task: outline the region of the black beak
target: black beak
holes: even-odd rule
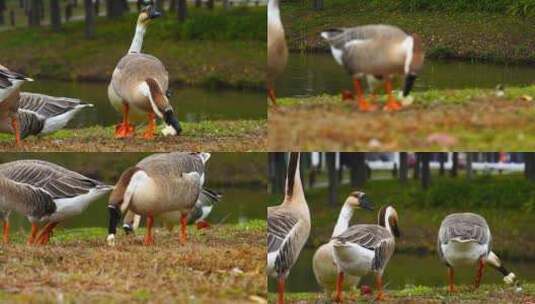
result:
[[[360,198],[359,199],[359,203],[361,208],[371,211],[372,211],[374,207],[373,206],[372,202],[369,199],[367,195],[365,195]]]
[[[176,135],[179,136],[182,130],[179,121],[176,119],[172,110],[167,110],[164,114],[164,120],[166,123],[167,124],[173,127],[177,133]]]
[[[109,221],[108,234],[116,234],[117,226],[121,218],[121,213],[116,206],[110,205],[108,206],[109,216]]]
[[[408,74],[405,78],[405,80],[403,92],[403,97],[407,97],[411,91],[413,87],[415,81],[417,77],[416,75]]]
[[[149,17],[150,19],[154,19],[159,17],[162,16],[162,13],[159,11],[153,6],[151,6],[149,10]]]

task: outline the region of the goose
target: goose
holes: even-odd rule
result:
[[[20,126],[17,115],[18,111],[19,89],[25,81],[33,81],[33,79],[12,71],[1,65],[0,66],[0,132],[11,132],[15,134],[15,139],[17,144],[20,144]]]
[[[383,284],[382,276],[389,261],[394,252],[395,246],[395,238],[400,236],[398,225],[398,215],[396,210],[391,206],[385,206],[379,212],[378,219],[379,225],[361,224],[352,226],[339,235],[332,238],[333,246],[333,256],[338,269],[338,276],[336,286],[336,302],[342,302],[342,288],[345,274],[361,277],[371,272],[375,273],[376,277],[376,285],[378,293],[375,299],[379,301],[384,299]]]
[[[137,120],[144,116],[148,117],[148,125],[143,137],[147,139],[153,139],[156,131],[156,116],[162,119],[167,126],[161,131],[165,135],[179,135],[181,131],[180,123],[174,116],[174,111],[168,99],[167,93],[169,80],[168,73],[162,62],[152,55],[141,53],[143,38],[147,27],[151,20],[161,15],[154,6],[149,5],[140,12],[137,21],[135,34],[127,54],[121,58],[113,72],[111,80],[108,86],[108,97],[113,107],[123,114],[123,121],[116,126],[115,135],[118,139],[134,135],[135,128],[128,120],[133,119]]]
[[[288,275],[290,270],[297,260],[301,251],[309,236],[311,226],[309,209],[305,198],[301,180],[299,166],[300,154],[296,152],[291,152],[286,179],[285,196],[281,205],[277,206],[268,207],[268,231],[267,236],[268,240],[267,271],[268,275],[278,280],[278,304],[284,303],[285,280]]]
[[[4,229],[9,228],[8,217],[11,209],[27,217],[33,226],[27,244],[47,244],[55,226],[63,220],[82,213],[91,203],[111,191],[113,187],[50,162],[39,160],[18,160],[0,165],[0,208],[4,216]],[[37,234],[40,223],[45,224],[38,236]],[[9,232],[4,231],[4,241],[7,242]]]
[[[335,290],[338,272],[333,255],[333,242],[328,242],[317,249],[313,257],[313,270],[317,283],[329,293],[334,290]],[[347,229],[350,221],[356,208],[362,208],[368,210],[372,210],[371,203],[365,193],[357,191],[350,193],[341,210],[331,238],[333,238],[339,235]],[[347,275],[344,279],[344,288],[349,288],[357,285],[361,278],[357,276]]]
[[[419,35],[414,34],[409,35],[399,28],[394,26],[380,24],[376,25],[367,25],[349,28],[341,28],[327,29],[321,33],[321,37],[329,43],[332,55],[338,64],[342,65],[353,78],[355,95],[360,111],[373,111],[376,107],[365,99],[361,84],[361,77],[371,75],[376,78],[383,79],[385,83],[385,90],[388,95],[387,103],[383,109],[387,111],[395,111],[401,109],[402,105],[392,94],[392,76],[397,75],[405,75],[405,81],[403,92],[403,97],[407,97],[411,91],[416,78],[423,66],[425,56],[422,41]]]
[[[210,158],[210,153],[191,153],[174,152],[154,154],[145,158],[132,167],[125,170],[119,179],[114,190],[110,196],[108,207],[109,213],[109,234],[107,238],[108,244],[114,246],[115,240],[116,228],[122,213],[130,210],[135,214],[147,217],[147,231],[144,241],[144,245],[153,245],[154,241],[152,233],[152,228],[154,221],[154,216],[171,211],[180,211],[180,222],[181,226],[180,241],[183,245],[187,239],[187,233],[186,228],[188,215],[194,207],[202,188],[201,177],[204,173],[206,161]]]
[[[472,265],[477,265],[477,272],[475,282],[475,288],[478,288],[480,284],[484,267],[487,263],[494,268],[503,274],[505,283],[510,284],[516,283],[516,275],[505,268],[498,257],[492,250],[492,238],[489,226],[484,218],[478,214],[470,213],[455,213],[447,216],[441,223],[437,239],[437,250],[440,260],[445,263],[448,268],[449,288],[449,292],[455,292],[454,279],[454,267]]]
[[[267,78],[268,96],[276,107],[276,97],[274,87],[274,79],[281,74],[286,67],[288,58],[288,50],[286,42],[284,29],[280,17],[279,0],[269,0],[268,5],[268,45],[267,68]]]

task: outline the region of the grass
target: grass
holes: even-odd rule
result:
[[[424,41],[427,58],[448,58],[500,62],[535,63],[535,42],[532,38],[535,34],[535,21],[531,18],[518,17],[513,14],[531,14],[530,11],[511,6],[511,10],[519,10],[510,14],[498,6],[490,12],[465,7],[470,6],[489,7],[485,4],[493,1],[460,1],[432,1],[415,0],[393,1],[366,1],[334,0],[325,2],[325,10],[313,11],[309,5],[302,5],[300,1],[283,2],[281,10],[290,49],[294,51],[328,51],[328,45],[320,38],[319,33],[326,28],[339,27],[350,27],[358,25],[384,23],[398,26],[410,33],[418,33]],[[417,8],[411,9],[407,2],[417,5],[426,2],[430,9]],[[442,9],[442,5],[451,8],[446,10]],[[526,4],[518,3],[519,8]],[[529,6],[533,7],[532,0]],[[454,4],[459,6],[453,9]]]
[[[380,111],[373,113],[363,113],[358,111],[353,103],[342,103],[340,96],[323,95],[306,98],[283,98],[279,100],[280,110],[269,108],[269,144],[271,150],[294,150],[298,147],[304,151],[329,150],[343,151],[354,150],[409,150],[413,151],[468,150],[500,150],[504,147],[511,151],[535,149],[535,128],[531,128],[535,113],[532,100],[535,95],[535,86],[507,88],[505,97],[496,97],[493,89],[432,90],[414,93],[414,104],[397,113],[388,113]],[[382,97],[378,103],[385,103]]]
[[[414,303],[418,304],[423,303],[468,303],[472,304],[479,303],[498,303],[502,304],[509,303],[528,303],[535,300],[535,284],[530,283],[522,284],[523,292],[518,292],[512,287],[505,287],[502,285],[482,285],[479,289],[475,290],[469,287],[460,288],[457,293],[452,295],[448,293],[445,287],[439,288],[434,288],[422,286],[409,286],[401,290],[386,290],[386,300],[380,303]],[[312,302],[319,303],[331,303],[324,294],[316,293],[289,293],[286,298],[289,303],[308,303]],[[350,292],[345,295],[345,301],[356,301],[373,303],[373,297],[369,295],[364,296],[360,295],[356,292]],[[276,294],[270,293],[267,298],[271,301],[276,301]]]
[[[163,229],[156,230],[154,247],[143,247],[142,242],[142,230],[132,237],[119,234],[117,246],[111,248],[104,242],[108,231],[103,228],[58,229],[48,246],[38,247],[24,245],[26,234],[14,233],[11,244],[0,247],[0,298],[1,302],[16,303],[37,302],[41,303],[60,302],[106,303],[139,302],[165,302],[171,299],[178,303],[246,303],[265,298],[267,286],[264,269],[265,265],[265,221],[256,220],[241,224],[216,226],[211,229],[200,231],[190,228],[190,239],[184,247],[178,244],[176,232],[170,233]]]
[[[248,120],[230,121],[218,120],[216,121],[204,121],[197,123],[182,123],[183,132],[180,136],[168,137],[158,134],[155,140],[145,140],[141,138],[143,132],[142,127],[137,129],[137,137],[123,140],[114,139],[114,126],[105,127],[97,126],[78,129],[63,129],[41,138],[35,137],[27,137],[18,148],[13,145],[14,139],[13,135],[0,134],[0,149],[12,151],[32,151],[36,152],[65,151],[87,152],[106,151],[128,152],[137,151],[168,151],[180,149],[194,151],[200,150],[213,151],[262,151],[266,149],[267,143],[266,120]]]
[[[228,11],[218,8],[213,11],[191,8],[189,18],[184,24],[179,24],[174,17],[169,15],[153,21],[149,27],[145,38],[143,51],[156,56],[165,64],[170,76],[170,82],[175,85],[202,86],[206,87],[263,88],[264,80],[266,33],[265,29],[266,19],[265,7],[237,8]],[[66,80],[108,81],[118,61],[127,51],[134,33],[136,14],[128,14],[114,21],[98,17],[96,27],[96,38],[87,40],[84,36],[84,23],[76,21],[66,24],[61,33],[53,33],[47,28],[34,29],[24,28],[6,32],[5,37],[1,44],[0,53],[2,64],[13,70],[21,71],[37,79],[46,78]]]

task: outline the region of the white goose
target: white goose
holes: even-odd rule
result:
[[[335,290],[338,273],[338,270],[333,255],[333,242],[331,241],[317,248],[313,258],[313,269],[317,283],[329,293]],[[355,209],[360,208],[371,210],[371,203],[365,193],[356,191],[350,194],[346,200],[341,210],[331,238],[335,237],[347,230]],[[355,286],[360,282],[360,277],[356,276],[348,275],[344,277],[344,289],[350,288]]]
[[[288,275],[290,270],[297,260],[301,251],[309,236],[311,227],[310,218],[310,214],[304,193],[300,176],[299,163],[300,156],[298,152],[291,152],[289,161],[286,180],[285,195],[283,203],[278,206],[268,207],[268,236],[267,274],[278,280],[278,304],[284,303],[285,280]]]
[[[475,287],[478,288],[480,284],[484,267],[487,263],[502,273],[504,277],[504,282],[508,284],[512,284],[516,282],[516,275],[505,268],[498,257],[492,250],[492,238],[489,226],[486,221],[482,216],[472,213],[456,213],[449,215],[442,221],[437,238],[437,251],[440,258],[448,267],[449,289],[450,292],[455,291],[454,280],[454,267],[473,265],[478,265],[478,268],[475,281]]]
[[[114,245],[115,241],[116,228],[122,214],[128,210],[136,214],[147,217],[147,233],[144,240],[145,246],[154,244],[152,229],[154,217],[166,212],[175,211],[180,211],[180,221],[181,227],[180,242],[184,243],[187,239],[187,233],[186,228],[188,215],[194,207],[201,191],[201,178],[205,170],[205,164],[210,157],[210,153],[186,153],[175,152],[154,154],[143,159],[135,166],[124,171],[110,197],[108,207],[110,216],[108,241],[108,245]]]
[[[19,160],[0,165],[0,209],[4,216],[4,241],[8,242],[9,228],[8,217],[11,209],[27,217],[32,224],[32,228],[28,243],[47,244],[53,229],[59,222],[83,212],[89,204],[112,190],[111,186],[69,170],[55,164],[39,160]],[[39,223],[46,224],[37,237]]]
[[[332,238],[334,259],[337,265],[339,271],[336,287],[336,302],[342,302],[342,290],[344,274],[348,274],[361,277],[370,272],[376,273],[376,286],[378,290],[376,300],[382,300],[384,297],[382,275],[395,249],[395,237],[399,237],[400,233],[397,225],[398,217],[396,210],[391,206],[382,207],[378,216],[378,225],[361,224],[352,226],[338,236]]]
[[[421,38],[416,34],[409,35],[397,27],[379,24],[380,25],[368,25],[349,28],[342,28],[328,29],[320,34],[330,45],[332,54],[338,64],[342,65],[353,78],[355,95],[356,100],[361,111],[372,111],[376,108],[365,99],[361,83],[361,78],[366,75],[370,75],[385,81],[385,90],[388,95],[388,101],[383,110],[393,111],[401,109],[401,103],[392,95],[392,76],[397,75],[405,75],[405,83],[402,96],[407,97],[411,90],[415,80],[423,65],[425,55]]]

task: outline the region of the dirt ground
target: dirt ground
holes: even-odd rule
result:
[[[179,245],[177,231],[170,233],[164,229],[157,229],[155,236],[155,247],[142,246],[143,232],[139,231],[136,236],[119,235],[116,247],[110,247],[105,243],[106,232],[105,228],[69,229],[56,231],[50,245],[38,247],[24,245],[25,234],[19,233],[11,244],[0,247],[0,303],[62,303],[66,302],[93,303],[255,303],[265,301],[267,285],[264,271],[265,257],[265,222],[256,221],[246,224],[213,226],[200,232],[190,227],[190,239],[186,245]]]
[[[460,103],[430,103],[415,105],[395,113],[388,113],[381,111],[370,113],[362,113],[352,105],[340,101],[335,103],[330,100],[323,103],[317,101],[325,97],[314,97],[314,102],[307,104],[307,99],[297,105],[281,106],[277,110],[270,106],[268,127],[270,131],[268,141],[270,150],[295,150],[299,148],[303,151],[327,150],[331,151],[370,150],[409,150],[413,151],[424,150],[428,151],[447,150],[499,150],[505,147],[510,150],[524,149],[535,149],[535,123],[535,109],[533,101],[521,100],[506,100],[487,96]],[[331,99],[340,97],[328,97]]]

